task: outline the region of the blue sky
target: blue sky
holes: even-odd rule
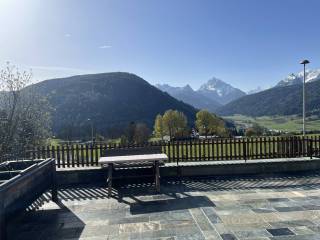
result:
[[[87,73],[118,71],[125,71],[135,73],[151,83],[168,83],[175,86],[189,84],[196,89],[213,76],[217,77],[243,90],[250,90],[259,86],[270,87],[290,73],[301,71],[300,61],[303,57],[311,60],[310,68],[320,68],[320,21],[319,14],[320,0],[160,0],[23,0],[0,0],[0,64],[10,61],[24,69],[32,67],[35,81],[47,78]]]

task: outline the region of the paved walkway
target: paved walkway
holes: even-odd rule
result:
[[[14,222],[10,224],[10,239],[85,239],[89,240],[102,239],[176,239],[261,240],[309,240],[320,239],[320,172],[298,175],[286,175],[251,177],[217,178],[176,181],[170,181],[162,184],[162,194],[156,195],[147,183],[133,183],[118,188],[119,192],[115,192],[114,198],[108,200],[106,188],[102,186],[85,186],[61,189],[59,195],[61,201],[59,205],[46,201],[50,196],[45,195],[31,207],[28,212],[22,215]]]

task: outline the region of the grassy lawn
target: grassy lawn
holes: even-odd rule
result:
[[[257,123],[260,125],[269,129],[279,130],[283,131],[292,132],[300,132],[302,128],[302,121],[301,117],[295,115],[289,116],[273,116],[252,117],[241,115],[234,115],[232,116],[227,116],[223,118],[227,119],[232,120],[238,125],[245,125],[245,126],[249,125],[253,123]],[[316,130],[320,130],[320,119],[314,116],[313,116],[306,118],[306,129],[307,131]]]

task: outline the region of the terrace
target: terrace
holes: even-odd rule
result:
[[[62,149],[44,148],[30,152],[33,157],[55,157],[57,166],[55,186],[58,185],[58,202],[51,201],[51,194],[49,190],[43,194],[22,213],[8,221],[8,239],[163,239],[184,239],[253,240],[320,239],[320,178],[319,139],[277,138],[263,139],[219,140],[202,141],[194,143],[188,142],[169,143],[163,146],[163,151],[169,155],[169,161],[160,168],[161,177],[161,193],[156,193],[151,179],[145,176],[148,170],[142,168],[136,169],[119,170],[116,175],[120,178],[114,182],[112,197],[108,199],[108,191],[105,181],[106,171],[95,164],[106,148],[114,148],[120,146],[63,146]]]
[[[320,239],[320,171],[301,174],[283,174],[270,176],[222,177],[195,179],[184,178],[182,181],[168,180],[162,183],[162,194],[155,194],[149,184],[137,182],[118,186],[114,198],[107,199],[107,192],[104,185],[86,185],[61,188],[58,195],[60,200],[58,204],[49,201],[50,197],[47,192],[40,198],[23,214],[9,225],[9,239],[221,239],[253,239],[257,240],[278,239]]]

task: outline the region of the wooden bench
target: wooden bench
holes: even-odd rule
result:
[[[156,191],[160,192],[160,176],[159,165],[163,163],[168,158],[166,154],[162,153],[162,146],[150,146],[148,147],[122,148],[116,149],[106,149],[106,157],[99,157],[99,163],[103,167],[108,167],[107,185],[108,187],[108,197],[110,197],[112,192],[112,188],[113,170],[117,168],[118,169],[130,168],[137,167],[153,167],[154,169]]]

